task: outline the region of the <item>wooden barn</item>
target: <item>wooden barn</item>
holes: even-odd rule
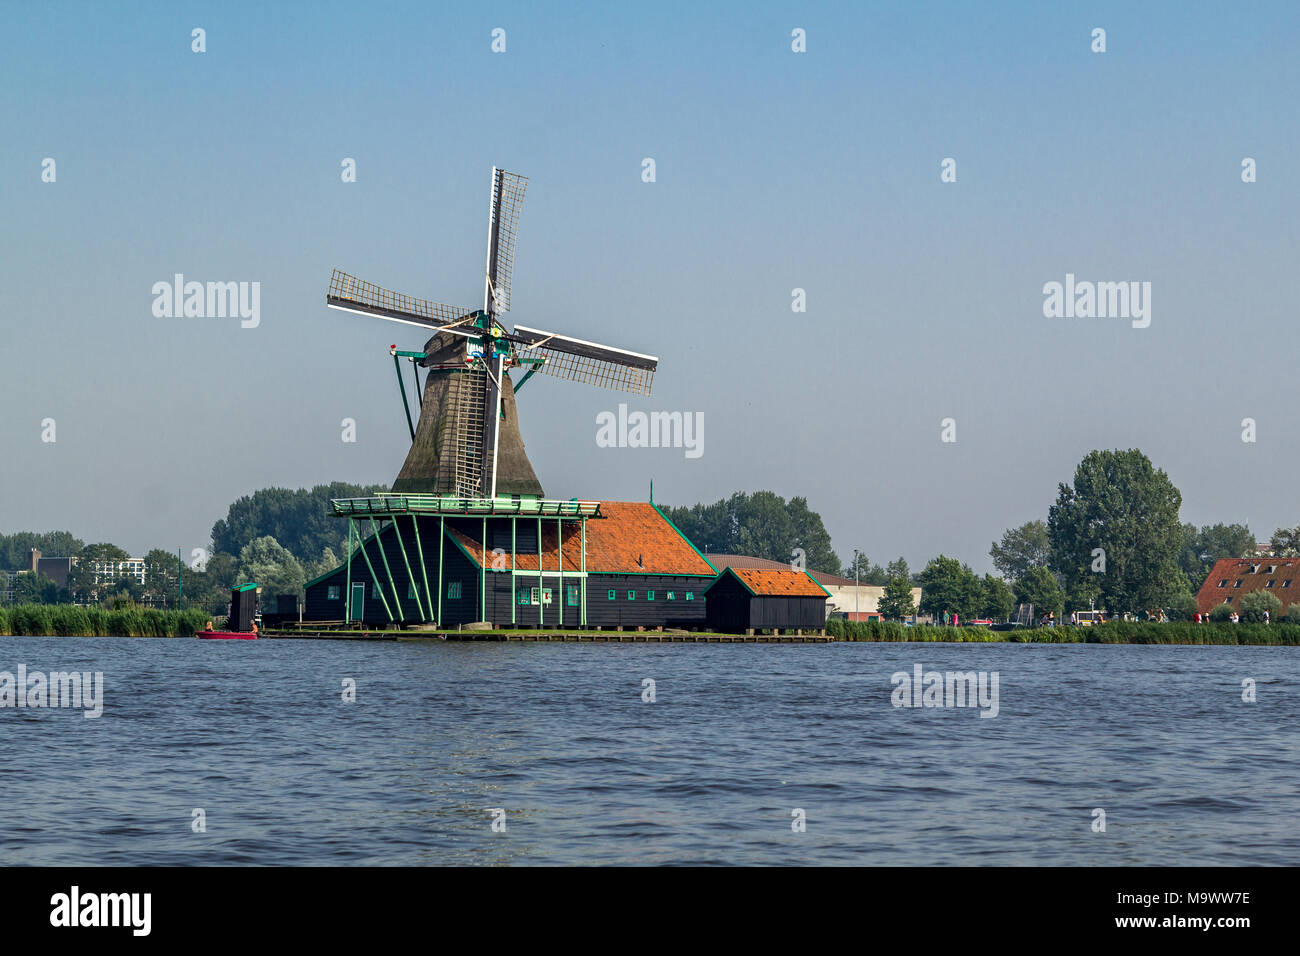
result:
[[[806,572],[785,569],[779,570],[728,567],[723,570],[706,592],[707,622],[710,631],[738,633],[753,630],[821,630],[825,628],[828,592]]]
[[[308,583],[303,620],[322,622],[358,622],[369,627],[401,627],[427,623],[448,628],[484,620],[500,628],[554,629],[636,627],[704,627],[706,617],[704,595],[716,576],[715,569],[652,503],[549,500],[523,497],[490,501],[418,495],[381,495],[362,499],[341,499],[332,503],[336,514],[348,516],[351,558],[340,567]]]

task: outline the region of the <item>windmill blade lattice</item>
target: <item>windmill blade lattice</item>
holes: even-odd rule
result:
[[[496,312],[510,311],[512,273],[519,218],[528,182],[526,177],[500,170],[499,180],[494,180],[492,206],[496,224],[496,259],[493,282]]]
[[[413,297],[377,286],[336,269],[332,273],[327,296],[327,306],[352,311],[433,329],[437,329],[466,320],[475,314],[475,310]]]

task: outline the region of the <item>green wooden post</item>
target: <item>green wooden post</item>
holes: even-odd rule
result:
[[[425,620],[425,614],[418,590],[414,585],[414,578],[409,559],[404,547],[404,542],[400,533],[400,529],[396,514],[391,519],[403,558],[406,569],[408,573],[408,580],[411,584],[410,590],[415,593],[417,604],[417,609],[422,620]]]
[[[482,546],[480,576],[481,615],[479,621],[486,621],[486,574],[487,554],[486,517],[482,518]]]
[[[379,543],[379,550],[394,597],[397,608],[399,621],[404,622],[404,614],[389,564],[388,564],[382,540],[379,535],[379,529],[372,514],[368,518],[372,527],[374,538]],[[380,591],[382,597],[382,587]],[[390,611],[390,621],[392,616]]]
[[[585,516],[581,520],[581,569],[583,573],[580,583],[581,593],[581,625],[585,628],[587,624],[587,580],[585,560],[586,556],[586,520]]]
[[[511,560],[511,622],[514,626],[517,622],[517,581],[516,577],[517,555],[516,545],[517,529],[517,517],[512,515],[512,537]]]
[[[420,563],[422,571],[422,577],[426,593],[426,598],[429,605],[429,613],[433,614],[434,604],[433,599],[429,587],[426,563],[419,532],[418,517],[412,514],[413,525],[416,542],[420,557]]]
[[[351,597],[351,570],[354,553],[353,544],[354,518],[349,514],[348,519],[348,536],[346,560],[346,576],[345,609],[344,628],[350,627],[351,619],[350,605]]]
[[[544,579],[542,575],[542,520],[539,513],[537,521],[537,550],[538,560],[539,602],[538,606],[539,612],[539,628],[544,628],[544,605],[542,602],[544,587]]]
[[[393,615],[384,596],[382,587],[379,587],[377,575],[365,549],[365,542],[360,540],[360,549],[366,564],[371,574],[373,582],[383,604],[390,623],[393,621]],[[382,543],[376,535],[375,539],[379,546],[382,555]],[[374,524],[372,517],[371,524]]]
[[[443,617],[441,613],[441,607],[444,590],[443,577],[443,556],[445,537],[445,516],[440,515],[438,582],[438,603],[437,607],[438,611],[437,617],[440,628],[442,625]]]
[[[565,625],[563,620],[565,599],[563,577],[562,527],[562,516],[557,518],[557,541],[558,563],[558,576],[557,595],[560,599],[559,603],[558,622],[560,629]]]

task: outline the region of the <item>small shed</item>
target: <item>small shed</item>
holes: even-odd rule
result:
[[[822,630],[825,626],[827,601],[830,595],[817,581],[804,571],[737,568],[729,567],[724,569],[706,591],[706,620],[711,631],[740,633],[747,630],[778,629]]]

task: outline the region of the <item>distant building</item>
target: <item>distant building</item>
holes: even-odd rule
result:
[[[862,584],[836,574],[809,569],[808,574],[829,593],[827,615],[853,620],[878,620],[882,618],[877,605],[884,595],[884,586]],[[791,570],[791,566],[787,563],[746,555],[707,553],[707,558],[720,571],[726,568],[763,570]],[[912,590],[913,606],[919,609],[922,592],[921,588],[915,586]]]
[[[93,562],[94,580],[95,585],[112,585],[125,578],[133,578],[143,587],[146,582],[146,561],[142,558],[130,558],[119,561],[97,561]]]
[[[1258,590],[1274,593],[1282,603],[1283,613],[1291,603],[1300,603],[1300,558],[1257,557],[1220,559],[1216,563],[1197,594],[1197,609],[1204,615],[1220,604],[1228,603],[1234,610],[1240,610],[1242,596]]]
[[[77,557],[44,557],[39,549],[31,549],[29,571],[53,580],[61,588],[66,587],[68,576],[72,567],[77,563]]]

